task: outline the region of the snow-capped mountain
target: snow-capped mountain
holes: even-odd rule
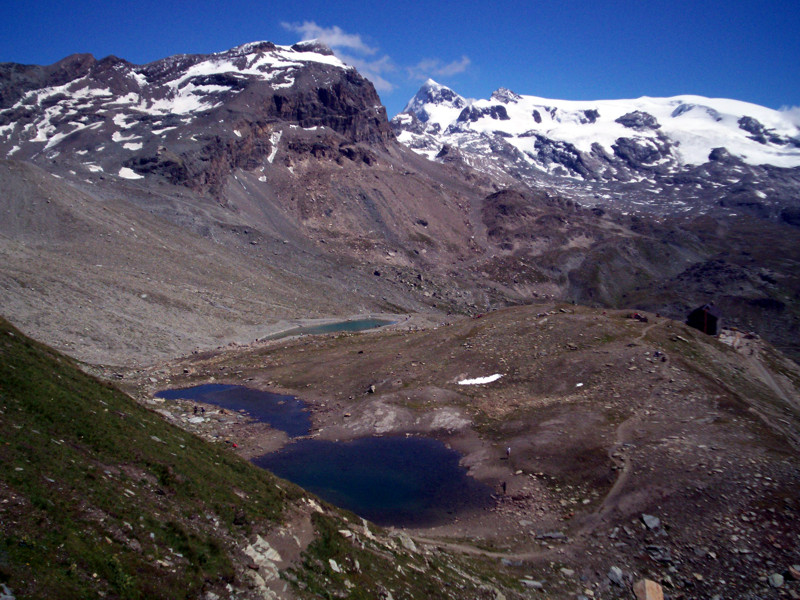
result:
[[[796,195],[800,179],[800,130],[785,113],[741,101],[688,96],[626,100],[567,101],[520,95],[501,87],[487,100],[469,100],[429,79],[392,123],[399,140],[417,152],[433,159],[444,159],[454,147],[466,163],[502,182],[517,180],[536,186],[551,184],[583,191],[598,200],[626,199],[639,204],[668,204],[673,208],[718,205],[731,195],[744,193],[755,202],[766,205]]]
[[[173,181],[196,185],[213,184],[225,175],[205,164],[188,164],[186,158],[200,150],[208,164],[228,153],[227,163],[242,165],[273,155],[286,122],[302,128],[326,127],[356,141],[390,136],[384,109],[370,84],[318,42],[305,42],[289,47],[266,42],[254,42],[212,55],[178,55],[140,66],[112,56],[98,61],[90,55],[72,55],[51,66],[0,64],[0,157],[67,164],[75,172],[101,173],[135,180],[155,171]]]

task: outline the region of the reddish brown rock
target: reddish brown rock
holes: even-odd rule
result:
[[[664,600],[663,591],[661,585],[649,579],[641,579],[634,584],[633,590],[637,600]]]

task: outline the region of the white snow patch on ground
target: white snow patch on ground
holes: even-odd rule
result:
[[[113,119],[113,123],[118,127],[122,129],[126,129],[132,127],[135,123],[135,121],[128,123],[127,121],[129,117],[123,114],[116,114]]]
[[[288,77],[285,79],[287,79],[286,83],[280,84],[274,84],[273,87],[275,89],[282,89],[289,88],[293,86],[296,80],[292,77]]]
[[[145,178],[131,169],[127,167],[122,167],[119,172],[118,175],[123,178],[132,180]]]
[[[123,148],[127,150],[133,151],[137,151],[142,149],[144,143],[140,142],[136,142],[138,143],[127,143],[123,144]]]
[[[155,135],[162,135],[166,133],[167,132],[177,129],[176,125],[171,127],[167,127],[160,129],[156,129],[152,130],[152,134]]]
[[[278,144],[280,140],[282,135],[282,131],[277,131],[270,134],[270,142],[272,145],[272,149],[269,156],[267,157],[267,161],[272,164],[277,153],[278,149]]]
[[[490,383],[496,381],[502,377],[502,374],[493,374],[493,375],[471,379],[465,379],[458,381],[458,385],[474,385],[485,384]]]
[[[142,74],[138,72],[134,71],[130,73],[131,77],[136,80],[136,81],[141,88],[145,87],[148,83],[146,77]]]
[[[84,165],[89,171],[94,172],[103,172],[103,168],[100,166],[95,164],[87,163]]]
[[[126,142],[138,139],[141,137],[134,134],[127,136],[122,135],[119,131],[115,131],[112,135],[112,141],[119,143],[120,142]]]

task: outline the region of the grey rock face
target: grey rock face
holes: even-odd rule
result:
[[[755,118],[748,116],[743,116],[738,121],[739,128],[752,134],[749,138],[765,145],[769,143],[780,145],[785,145],[795,141],[777,135],[772,131],[767,128]]]
[[[481,117],[487,116],[496,120],[508,120],[510,119],[504,106],[494,106],[482,108],[477,108],[473,106],[469,106],[462,111],[457,120],[460,122],[477,122]]]
[[[646,514],[642,514],[642,520],[649,530],[655,530],[661,528],[661,522],[659,518],[651,515]]]
[[[618,567],[612,566],[608,573],[608,577],[611,582],[616,585],[621,587],[625,585],[625,581],[623,571]]]
[[[656,118],[648,113],[640,111],[633,111],[635,112],[628,113],[616,119],[615,122],[619,123],[626,127],[640,131],[651,129],[656,129],[660,128],[660,124],[657,122]]]
[[[777,588],[781,588],[784,584],[784,576],[778,573],[772,573],[768,578],[769,583],[772,587]]]

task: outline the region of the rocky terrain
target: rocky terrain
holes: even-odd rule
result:
[[[241,456],[257,456],[288,443],[284,433],[208,405],[206,419],[193,418],[192,402],[152,400],[152,390],[215,381],[297,394],[311,405],[313,439],[345,440],[371,435],[409,434],[434,436],[461,452],[470,474],[496,489],[495,505],[485,512],[461,515],[451,524],[405,531],[419,548],[437,548],[494,561],[497,569],[510,571],[529,597],[627,597],[634,582],[644,577],[659,583],[669,598],[754,597],[800,593],[787,571],[797,561],[800,405],[798,367],[753,336],[730,330],[721,342],[651,313],[635,319],[628,314],[544,304],[498,311],[479,318],[460,318],[437,327],[389,329],[380,332],[303,337],[293,341],[265,342],[233,351],[191,356],[153,369],[122,373],[121,385],[181,426],[218,443],[234,441]],[[460,381],[496,374],[502,376],[484,384],[458,385]]]
[[[657,175],[683,181],[672,196],[661,188],[655,200],[638,205],[636,184],[606,177],[566,178],[543,172],[534,181],[506,169],[484,170],[469,157],[469,143],[444,147],[434,163],[398,143],[371,84],[317,43],[283,47],[263,41],[211,55],[178,56],[138,66],[115,57],[71,56],[49,67],[3,64],[0,100],[0,182],[9,193],[0,198],[2,268],[0,294],[5,314],[17,325],[76,357],[95,362],[146,362],[201,348],[251,341],[285,326],[288,320],[373,313],[478,313],[544,298],[558,298],[603,306],[648,309],[682,320],[693,307],[714,300],[730,322],[758,332],[796,358],[800,315],[797,308],[796,167],[745,164],[740,153],[718,151],[713,160]],[[792,160],[793,136],[751,106],[763,127],[731,125],[744,142]],[[530,100],[506,92],[487,105],[471,104],[464,135],[487,120],[501,122]],[[436,98],[420,97],[409,105],[414,114],[467,102],[441,87]],[[591,185],[635,185],[612,201],[597,202]],[[666,128],[631,127],[626,120],[612,126],[648,139]],[[714,191],[705,199],[687,193],[686,185]],[[563,107],[542,121],[570,121]],[[600,126],[613,115],[604,108],[591,124]],[[639,174],[640,185],[656,185],[652,177]],[[679,124],[697,111],[693,109],[672,119]]]

